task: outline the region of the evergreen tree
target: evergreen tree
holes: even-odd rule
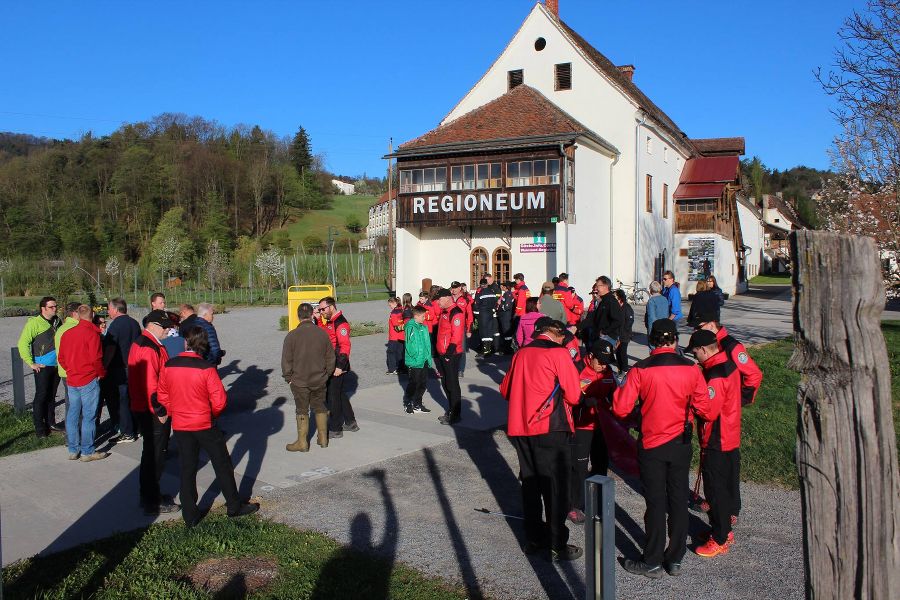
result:
[[[207,204],[201,231],[201,240],[204,247],[208,247],[209,243],[215,240],[219,242],[218,249],[226,253],[230,252],[233,247],[233,230],[229,225],[228,218],[221,196],[215,190],[207,193]]]
[[[299,175],[303,177],[311,170],[313,159],[310,147],[309,137],[302,125],[295,134],[289,147],[289,159]]]

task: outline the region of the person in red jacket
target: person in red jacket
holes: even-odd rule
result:
[[[472,327],[474,322],[473,301],[466,291],[466,287],[464,283],[455,281],[451,283],[450,289],[455,305],[460,308],[464,316],[464,334],[458,367],[459,377],[464,377],[469,339],[472,335]]]
[[[686,551],[688,523],[689,471],[692,453],[693,412],[706,421],[713,421],[718,415],[714,412],[703,376],[693,361],[676,353],[677,329],[674,320],[662,319],[654,322],[649,340],[655,347],[648,358],[637,362],[628,373],[623,386],[614,392],[613,413],[620,418],[628,417],[640,397],[641,419],[638,458],[646,505],[645,520],[646,542],[641,560],[625,559],[622,564],[626,571],[656,579],[663,576],[663,567],[671,576],[680,574],[682,560]],[[664,553],[668,516],[669,543]]]
[[[341,438],[344,431],[357,432],[359,428],[349,397],[343,393],[343,375],[350,370],[350,353],[351,349],[350,332],[350,324],[337,307],[334,297],[324,297],[319,302],[320,314],[325,318],[326,322],[324,326],[335,349],[336,356],[334,373],[327,383],[326,402],[330,412],[329,419],[329,438]]]
[[[515,316],[519,317],[525,313],[525,302],[530,296],[530,291],[524,280],[524,276],[521,272],[514,275],[514,287],[513,291],[515,298]]]
[[[581,393],[578,372],[566,350],[561,345],[565,324],[547,318],[535,327],[535,339],[516,353],[500,387],[501,394],[509,402],[507,434],[516,450],[519,463],[526,538],[523,552],[531,554],[549,546],[553,561],[578,559],[583,553],[582,548],[568,544],[569,533],[565,521],[569,506],[569,486],[571,451],[568,443],[574,431],[572,408],[579,404]],[[549,522],[545,525],[541,516],[545,511]],[[548,528],[550,539],[545,538]]]
[[[452,425],[460,421],[461,413],[461,391],[458,378],[459,363],[464,351],[465,329],[465,315],[463,311],[455,302],[450,290],[442,289],[437,294],[437,298],[441,311],[440,319],[438,323],[435,349],[436,353],[436,364],[441,377],[442,387],[448,399],[448,411],[438,419],[442,424]]]
[[[404,327],[406,320],[403,315],[403,310],[400,303],[400,299],[396,297],[388,298],[388,304],[390,311],[388,322],[387,368],[386,374],[391,375],[397,375],[403,362],[404,352],[404,344],[405,338]]]
[[[735,364],[719,346],[715,332],[701,329],[692,334],[687,350],[692,351],[702,366],[714,411],[718,409],[719,415],[712,423],[698,419],[698,428],[704,489],[710,508],[708,512],[711,530],[709,539],[695,550],[699,556],[712,557],[726,553],[735,542],[730,520],[735,513],[731,489],[739,484],[741,409],[741,376]]]
[[[100,328],[93,323],[94,313],[88,305],[80,305],[77,310],[78,323],[62,334],[57,351],[58,364],[65,370],[67,375],[66,381],[69,403],[66,415],[66,433],[69,459],[87,462],[104,459],[109,455],[105,452],[96,452],[94,446],[100,395],[100,380],[107,374],[103,364]]]
[[[574,417],[575,431],[575,443],[572,447],[572,473],[570,485],[570,508],[568,518],[572,523],[580,524],[584,522],[584,482],[589,473],[588,462],[590,458],[590,474],[606,475],[608,470],[608,453],[603,433],[600,429],[599,424],[599,403],[610,404],[612,395],[618,384],[609,365],[615,362],[615,353],[611,344],[605,340],[598,340],[584,358],[583,362],[577,361],[582,367],[579,374],[580,383],[583,395],[581,404],[575,409]]]
[[[201,358],[207,355],[209,342],[206,330],[196,325],[186,332],[185,341],[187,350],[166,362],[165,368],[160,375],[157,395],[159,403],[166,408],[171,418],[171,425],[178,444],[181,475],[180,495],[183,518],[188,528],[195,526],[203,516],[198,509],[196,479],[200,448],[206,452],[216,474],[216,478],[225,498],[228,517],[238,517],[257,512],[259,504],[243,503],[238,494],[231,459],[222,433],[212,421],[222,413],[226,405],[226,393],[215,366]]]
[[[559,300],[563,306],[565,311],[568,327],[577,326],[584,311],[584,302],[575,292],[574,288],[568,285],[568,273],[560,273],[556,282],[553,295],[555,299]]]
[[[143,438],[143,445],[139,472],[140,500],[146,515],[175,512],[179,508],[170,495],[162,495],[159,485],[166,461],[171,426],[166,409],[158,400],[158,380],[169,358],[160,340],[164,339],[168,330],[174,326],[164,310],[152,310],[145,318],[145,329],[131,347],[129,352],[127,377],[129,382],[128,390],[131,410]]]
[[[735,364],[741,376],[741,389],[742,405],[752,404],[755,400],[756,394],[761,384],[763,376],[762,371],[749,355],[743,345],[729,333],[725,327],[717,321],[714,313],[704,312],[698,312],[696,316],[698,324],[696,329],[703,329],[713,332],[716,336],[719,346]]]
[[[437,318],[435,315],[439,316],[439,311],[435,311],[436,303],[433,303],[429,296],[428,292],[422,291],[419,295],[419,299],[417,305],[426,309],[424,325],[428,328],[429,335],[432,335],[437,322]]]

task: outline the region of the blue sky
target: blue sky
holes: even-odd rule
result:
[[[383,174],[389,137],[397,144],[431,130],[492,64],[533,6],[532,0],[417,0],[370,1],[356,0],[209,2],[52,2],[34,0],[0,3],[0,54],[5,58],[0,84],[0,129],[57,138],[110,133],[122,123],[144,120],[163,112],[181,112],[216,120],[224,125],[257,124],[280,135],[292,135],[301,124],[311,135],[314,151],[325,153],[329,169],[342,174]],[[704,2],[581,0],[560,0],[560,17],[616,64],[636,64],[635,82],[692,137],[745,136],[748,156],[759,155],[769,167],[784,169],[800,164],[828,168],[828,150],[837,129],[829,110],[833,105],[813,77],[814,68],[831,66],[839,26],[853,8],[863,9],[864,0]]]

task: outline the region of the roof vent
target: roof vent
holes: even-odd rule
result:
[[[621,65],[616,68],[631,81],[633,80],[633,76],[636,69],[634,65]]]

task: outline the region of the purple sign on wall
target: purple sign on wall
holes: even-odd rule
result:
[[[556,245],[555,241],[550,243],[524,243],[520,244],[520,253],[545,253],[556,252]]]

